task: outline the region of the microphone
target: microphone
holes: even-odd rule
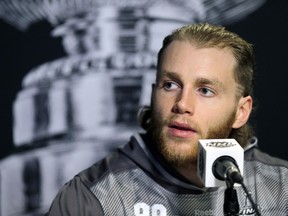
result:
[[[237,183],[241,184],[243,180],[242,173],[243,175],[244,154],[244,150],[235,139],[200,139],[198,143],[198,153],[197,174],[205,187],[217,187],[226,186],[226,180],[229,180],[239,186]]]

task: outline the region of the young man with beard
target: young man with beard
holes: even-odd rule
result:
[[[184,26],[166,37],[163,42],[163,46],[159,52],[156,81],[152,91],[151,107],[146,107],[140,115],[141,119],[141,126],[146,129],[147,133],[134,135],[128,143],[117,151],[77,175],[63,187],[53,202],[48,215],[119,215],[152,216],[161,215],[223,215],[224,187],[212,188],[206,188],[197,176],[197,157],[198,139],[227,138],[235,138],[245,150],[244,181],[263,215],[269,216],[274,215],[281,216],[288,215],[288,163],[263,153],[256,148],[257,140],[253,135],[251,128],[247,123],[252,109],[252,102],[254,62],[252,46],[237,35],[228,31],[222,27],[205,23]],[[241,187],[237,187],[240,210],[240,215],[251,215],[254,211]]]

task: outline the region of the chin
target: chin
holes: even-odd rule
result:
[[[167,142],[165,147],[164,148],[166,153],[167,153],[170,155],[174,155],[175,158],[195,158],[197,159],[198,150],[198,146],[192,145],[189,143],[185,142],[179,143],[173,142],[169,141],[171,142]]]

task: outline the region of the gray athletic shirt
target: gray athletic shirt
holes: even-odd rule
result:
[[[165,167],[156,159],[148,148],[149,144],[145,138],[146,134],[143,135],[137,134],[132,136],[130,142],[109,155],[105,158],[77,175],[70,181],[64,185],[54,200],[47,215],[78,216],[174,216],[194,216],[223,215],[224,193],[226,187],[212,188],[198,188],[170,168]],[[288,162],[268,155],[256,148],[257,141],[255,138],[253,143],[245,150],[244,175],[244,182],[258,206],[262,216],[288,216]],[[242,187],[236,187],[240,211],[239,216],[256,214]]]

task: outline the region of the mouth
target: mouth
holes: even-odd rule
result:
[[[189,124],[173,121],[175,122],[171,122],[168,126],[169,130],[169,134],[176,137],[185,138],[189,138],[193,136],[196,132],[195,128],[194,130]]]
[[[167,126],[170,128],[174,128],[179,130],[192,131],[196,132],[189,124],[177,122],[172,122]]]

